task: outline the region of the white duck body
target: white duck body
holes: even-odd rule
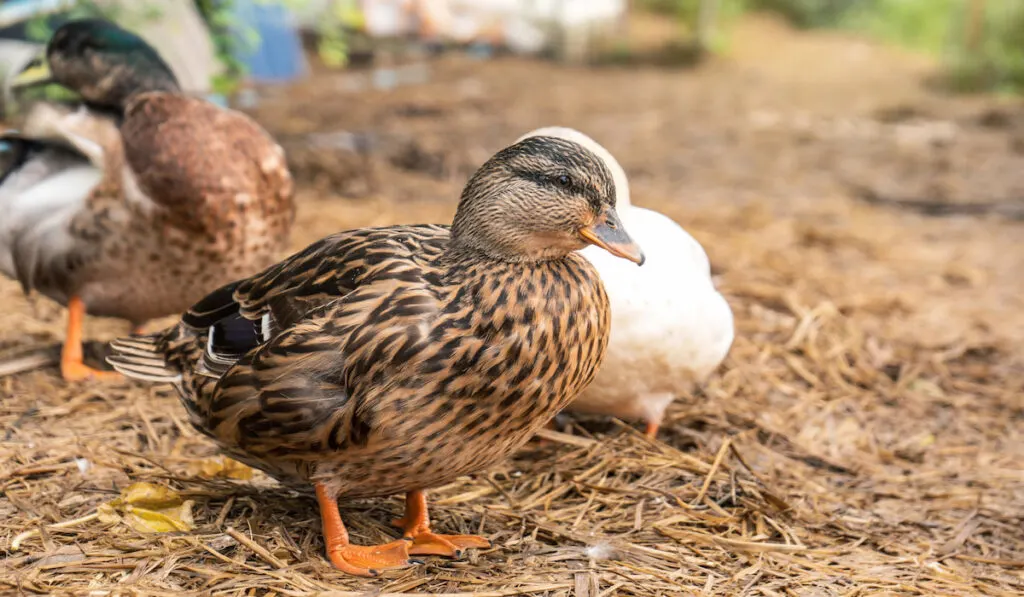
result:
[[[717,368],[730,349],[734,333],[732,312],[727,302],[715,288],[711,279],[709,261],[701,245],[673,221],[662,214],[632,205],[620,213],[625,228],[642,239],[646,261],[641,268],[629,263],[620,264],[589,248],[581,252],[598,270],[610,299],[612,322],[608,352],[595,380],[567,410],[643,420],[653,433],[673,399],[692,390]]]
[[[612,322],[609,349],[594,381],[566,410],[646,421],[649,436],[655,434],[667,408],[675,397],[689,393],[716,369],[728,353],[734,337],[733,314],[727,302],[713,285],[708,257],[699,243],[673,220],[657,212],[632,205],[627,178],[620,164],[606,149],[579,131],[562,127],[547,127],[529,133],[523,137],[543,135],[567,138],[582,144],[606,160],[617,187],[617,208],[625,228],[641,240],[646,260],[642,267],[621,260],[594,246],[580,251],[598,269],[611,303]]]
[[[6,132],[0,140],[0,161],[4,161],[0,175],[0,273],[25,283],[26,272],[19,271],[18,264],[55,263],[70,262],[81,243],[71,234],[72,222],[85,210],[88,197],[103,178],[104,161],[101,147],[95,142],[76,133],[74,126],[82,117],[79,111],[41,102],[34,105],[27,117],[21,133]],[[42,285],[37,289],[58,302],[66,303],[67,297],[52,285]],[[101,126],[116,126],[97,119]]]

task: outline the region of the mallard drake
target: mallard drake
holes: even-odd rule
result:
[[[643,254],[618,221],[613,178],[602,160],[576,142],[536,136],[498,152],[473,175],[463,191],[452,226],[414,225],[351,230],[330,236],[255,276],[224,286],[196,304],[175,327],[158,334],[115,341],[109,363],[129,377],[176,385],[194,425],[236,458],[283,481],[314,486],[321,511],[327,553],[337,568],[360,576],[407,564],[410,554],[458,555],[464,548],[488,546],[482,537],[442,535],[431,532],[423,490],[493,465],[522,445],[590,382],[606,349],[609,320],[607,298],[594,267],[574,252],[592,243],[621,258],[642,264]],[[351,545],[338,510],[337,498],[381,496],[407,492],[402,539],[380,546]]]
[[[75,112],[52,110],[23,131],[6,135],[10,163],[0,183],[0,271],[20,281],[26,292],[37,291],[68,307],[69,317],[61,364],[63,378],[72,380],[115,374],[91,369],[82,362],[82,323],[85,313],[127,319],[136,329],[149,319],[183,311],[215,287],[263,269],[278,260],[287,248],[289,228],[294,217],[291,179],[281,149],[251,118],[180,93],[175,77],[159,55],[139,37],[105,20],[73,20],[55,31],[42,56],[13,80],[16,87],[55,82],[79,94],[84,104]]]
[[[617,208],[625,226],[643,240],[647,261],[643,268],[622,267],[621,260],[609,259],[605,253],[587,248],[581,252],[599,272],[610,299],[612,322],[609,350],[595,380],[566,410],[644,420],[648,437],[655,438],[666,409],[675,397],[690,392],[716,369],[728,353],[734,337],[733,314],[725,298],[717,291],[711,278],[709,260],[702,246],[678,224],[660,213],[632,205],[626,172],[608,150],[580,131],[564,127],[545,127],[526,134],[519,141],[536,136],[567,139],[580,144],[602,158],[613,175],[617,192]]]

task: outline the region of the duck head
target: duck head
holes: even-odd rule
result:
[[[51,37],[42,55],[30,62],[12,81],[12,88],[22,88],[51,83],[56,83],[80,95],[87,104],[122,110],[129,99],[139,93],[150,91],[181,91],[172,71],[152,46],[137,35],[103,19],[80,19],[66,23],[57,29]]]
[[[616,188],[616,208],[622,210],[631,206],[631,197],[628,179],[624,169],[615,157],[602,145],[586,134],[576,129],[560,126],[549,126],[536,129],[520,137],[516,142],[535,136],[545,136],[554,137],[576,142],[588,149],[603,160],[611,172]]]
[[[644,254],[624,228],[615,207],[616,191],[614,178],[604,160],[578,142],[550,136],[532,136],[498,152],[473,175],[464,190],[452,225],[452,246],[476,250],[496,259],[517,262],[556,259],[593,244],[617,256],[643,265]]]

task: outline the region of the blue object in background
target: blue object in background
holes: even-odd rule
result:
[[[240,49],[236,58],[246,66],[248,78],[256,82],[288,82],[303,76],[309,71],[295,19],[289,10],[281,3],[267,0],[232,0],[231,10],[239,28],[236,32]],[[258,41],[254,43],[251,35],[245,35],[246,29],[258,33]]]

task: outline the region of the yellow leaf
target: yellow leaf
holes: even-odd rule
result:
[[[100,520],[108,523],[122,521],[138,531],[145,533],[183,531],[190,531],[194,526],[192,510],[193,501],[183,499],[180,495],[166,487],[149,483],[135,483],[124,489],[121,496],[99,507],[98,512]]]
[[[155,510],[126,506],[124,521],[130,526],[141,533],[187,531],[192,529],[194,525],[191,511],[192,501],[186,501],[176,507],[160,510]]]
[[[127,505],[150,509],[159,509],[178,506],[184,501],[177,493],[167,487],[150,483],[139,482],[131,485],[122,491],[120,500]]]
[[[188,470],[189,474],[209,479],[223,478],[241,480],[250,480],[253,475],[253,469],[237,461],[224,457],[218,458],[206,459],[189,462]]]

